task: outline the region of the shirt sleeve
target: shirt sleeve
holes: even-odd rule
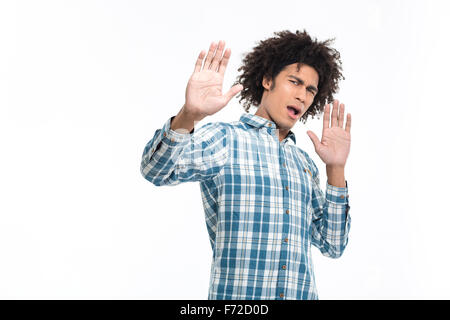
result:
[[[312,177],[312,203],[311,201],[312,211],[311,236],[312,244],[318,248],[324,256],[335,258],[339,258],[342,254],[348,242],[348,236],[350,228],[351,220],[349,213],[350,205],[349,207],[348,185],[346,180],[346,187],[336,187],[326,183],[325,196],[320,187],[319,172],[313,161],[311,160],[313,170]]]
[[[207,123],[198,130],[194,129],[189,134],[176,132],[170,128],[171,122],[174,117],[170,117],[166,122],[162,128],[157,130],[152,138],[145,147],[143,152],[141,164],[141,173],[145,179],[157,186],[174,185],[184,182],[202,181],[210,179],[217,175],[228,159],[227,134],[227,128],[221,123]]]

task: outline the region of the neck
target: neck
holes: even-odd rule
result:
[[[276,123],[263,107],[260,106],[255,113],[255,115],[259,116],[275,123]],[[278,125],[277,123],[279,139],[280,142],[284,140],[287,136],[290,130],[288,129],[282,129],[278,127]]]
[[[287,136],[289,132],[288,130],[283,130],[279,129],[279,140],[280,142],[284,140]]]

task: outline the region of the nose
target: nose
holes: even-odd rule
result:
[[[305,86],[299,86],[299,87],[296,91],[295,96],[296,94],[296,99],[303,103],[304,104],[306,100],[306,90]]]

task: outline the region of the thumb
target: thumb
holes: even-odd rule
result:
[[[243,89],[243,86],[240,84],[238,84],[230,88],[230,90],[224,95],[226,102],[226,104],[237,94]]]
[[[314,132],[308,130],[307,133],[308,135],[312,141],[316,150],[317,150],[321,142],[320,141]]]

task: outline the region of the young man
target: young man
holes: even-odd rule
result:
[[[350,113],[344,126],[344,105],[334,101],[330,119],[330,105],[324,102],[333,100],[341,74],[339,52],[326,46],[329,41],[318,42],[305,33],[284,31],[260,43],[245,57],[238,81],[226,94],[222,95],[223,76],[231,53],[223,41],[212,43],[206,56],[204,50],[199,54],[194,71],[187,85],[185,103],[177,115],[168,119],[162,128],[158,130],[144,149],[141,166],[142,175],[156,186],[171,185],[199,180],[208,231],[213,252],[208,299],[318,299],[311,257],[311,245],[316,246],[326,257],[339,258],[347,245],[350,222],[347,183],[344,176],[344,169],[350,148]],[[325,164],[328,178],[325,194],[321,191],[318,169],[308,154],[297,146],[294,133],[290,129],[300,120],[304,121],[308,118],[324,111],[322,140],[312,132],[307,131],[317,153]],[[230,123],[208,123],[199,129],[194,129],[195,122],[220,111],[238,92],[246,103],[240,120]],[[254,115],[247,113],[251,105],[259,107]]]

